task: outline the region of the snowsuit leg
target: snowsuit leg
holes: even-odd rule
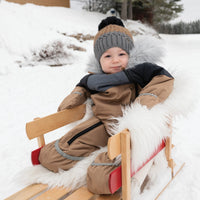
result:
[[[107,154],[107,152],[103,152],[97,156],[95,160],[89,167],[87,173],[87,187],[90,192],[97,194],[111,194],[109,187],[109,176],[111,172],[117,168],[120,164],[121,163],[117,163],[115,159],[114,160],[110,160]]]
[[[39,160],[42,165],[48,169],[54,172],[58,172],[59,169],[67,170],[73,167],[77,162],[90,155],[93,151],[97,150],[101,147],[106,146],[109,136],[107,133],[103,123],[96,117],[93,117],[88,120],[80,124],[75,127],[62,137],[60,139],[50,143],[46,145],[42,148],[39,156]]]
[[[111,194],[109,186],[109,179],[110,173],[118,167],[121,163],[120,161],[116,162],[116,160],[110,160],[108,157],[107,152],[105,152],[98,155],[95,160],[89,167],[87,173],[87,187],[90,192],[97,194]],[[141,190],[141,191],[144,189],[146,182],[144,182],[153,163],[153,160],[151,160],[138,172],[133,176],[132,181],[132,187],[136,191],[132,191],[132,193],[136,193]]]

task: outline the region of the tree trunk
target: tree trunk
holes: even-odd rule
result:
[[[133,19],[132,6],[132,0],[128,0],[128,19],[132,19],[131,20]]]
[[[127,0],[123,0],[122,4],[121,13],[121,17],[123,20],[127,20]]]

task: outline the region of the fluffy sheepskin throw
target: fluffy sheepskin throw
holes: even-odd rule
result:
[[[117,118],[118,124],[113,127],[111,134],[115,134],[126,128],[130,130],[131,134],[132,152],[132,164],[135,171],[155,150],[164,138],[168,136],[169,132],[167,124],[170,119],[179,115],[184,116],[191,110],[198,98],[196,91],[193,87],[197,85],[197,77],[190,72],[193,70],[186,71],[173,70],[165,67],[173,76],[175,78],[174,89],[166,101],[161,104],[159,104],[150,109],[137,103],[123,109],[124,116]],[[90,156],[79,162],[71,169],[67,171],[59,171],[59,173],[54,173],[49,171],[41,166],[34,166],[24,170],[20,178],[22,182],[27,184],[36,183],[42,183],[47,184],[52,187],[55,186],[62,186],[74,188],[79,187],[86,184],[86,176],[88,167],[99,153],[107,150],[104,148],[92,153]],[[161,41],[151,37],[139,36],[134,38],[135,44],[134,42],[135,47],[130,56],[129,66],[131,66],[148,61],[154,63],[159,62],[164,50],[160,46]],[[95,66],[95,68],[90,68],[87,70],[98,73],[102,73],[100,67],[97,61],[93,60],[90,64],[90,66]],[[83,120],[88,119],[92,114],[89,102],[87,105],[87,113]],[[74,122],[73,125],[77,125]]]

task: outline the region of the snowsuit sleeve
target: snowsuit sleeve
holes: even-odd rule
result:
[[[82,79],[78,85],[83,87],[90,91],[92,95],[98,92],[106,92],[110,88],[121,85],[132,83],[134,83],[136,88],[136,97],[135,101],[150,108],[156,104],[164,101],[168,97],[171,92],[173,88],[173,84],[174,80],[170,73],[163,68],[155,64],[149,63],[144,63],[117,73],[111,74],[101,74],[87,75]]]
[[[66,97],[64,99],[61,103],[58,108],[58,111],[60,111],[65,109],[69,109],[75,107],[84,103],[89,96],[90,95],[89,93],[84,87],[76,86],[74,90]]]
[[[169,96],[173,89],[174,79],[169,72],[168,72],[163,68],[157,65],[149,63],[144,63],[139,65],[138,65],[134,68],[132,68],[125,70],[125,72],[130,81],[134,82],[134,83],[139,85],[140,89],[139,93],[136,99],[135,98],[135,102],[139,102],[140,104],[145,105],[149,108],[153,107],[153,106],[166,100],[168,96]]]
[[[100,92],[104,92],[110,88],[117,86],[131,83],[127,76],[123,71],[117,73],[111,74],[89,74],[83,77],[77,85],[78,86],[84,87],[86,89],[92,94],[94,94]]]

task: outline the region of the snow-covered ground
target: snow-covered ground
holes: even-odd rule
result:
[[[15,175],[25,168],[31,165],[30,156],[30,152],[37,147],[37,141],[28,141],[25,131],[25,123],[36,117],[41,117],[56,112],[58,106],[62,100],[71,90],[74,86],[84,74],[88,57],[92,50],[92,40],[79,41],[69,35],[78,34],[78,33],[94,35],[96,33],[98,23],[106,16],[98,13],[89,13],[85,11],[65,8],[45,7],[41,7],[30,4],[23,6],[2,1],[0,4],[0,139],[0,161],[0,199],[4,199],[24,186],[14,181]],[[200,104],[194,112],[190,113],[186,119],[177,119],[174,125],[176,128],[174,131],[175,155],[180,161],[185,160],[186,165],[181,173],[171,185],[161,198],[163,200],[167,200],[171,199],[176,200],[195,200],[200,199],[200,147],[199,143],[200,137],[199,130]],[[166,55],[163,61],[164,66],[174,66],[180,69],[189,68],[193,65],[200,77],[200,34],[195,35],[160,35],[164,42],[166,49]],[[127,25],[130,30],[151,35],[156,34],[153,30],[138,23],[129,21]],[[72,44],[85,49],[87,51],[78,51],[70,48]],[[58,136],[59,132],[47,138],[47,142]],[[148,200],[148,189],[144,194],[144,200]],[[61,65],[56,67],[51,67],[48,65]],[[153,186],[151,192],[155,192]]]

